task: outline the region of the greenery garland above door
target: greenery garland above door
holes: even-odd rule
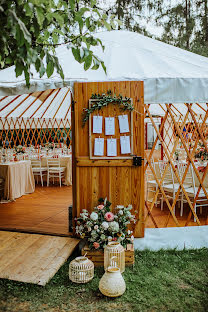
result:
[[[86,123],[89,119],[90,114],[96,111],[108,106],[109,104],[118,105],[119,105],[121,110],[126,111],[126,110],[131,111],[135,110],[131,102],[131,99],[126,97],[122,97],[122,95],[116,96],[114,93],[114,96],[111,90],[108,90],[106,94],[104,93],[100,94],[96,94],[96,93],[91,95],[91,100],[96,100],[94,104],[89,108],[85,108],[83,114],[82,122],[83,126],[84,127]]]

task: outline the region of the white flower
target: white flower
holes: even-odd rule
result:
[[[132,243],[134,240],[134,236],[132,234],[131,239]]]
[[[118,232],[119,230],[119,226],[118,222],[114,221],[112,222],[110,222],[110,228],[112,231],[113,232]]]
[[[112,237],[110,236],[108,236],[108,240],[109,242],[112,241]]]
[[[84,213],[88,213],[89,212],[85,209],[82,209],[83,214]]]
[[[100,238],[103,242],[105,239],[105,235],[103,234],[101,234]]]
[[[126,214],[129,218],[130,217],[132,216],[130,211],[127,211]]]
[[[103,221],[101,225],[104,230],[107,230],[109,226],[108,222],[104,221],[104,223]]]
[[[125,207],[122,205],[117,205],[116,208],[119,209],[123,209]]]
[[[131,204],[130,204],[126,207],[130,210],[133,208]]]
[[[94,228],[96,230],[98,230],[98,225],[95,225]]]
[[[119,212],[119,215],[123,215],[123,210],[119,210],[118,214]]]
[[[87,228],[89,233],[91,231],[91,227],[90,227]]]
[[[129,235],[133,232],[129,230],[128,230],[127,234],[128,232],[128,236]]]
[[[98,218],[98,214],[96,212],[92,212],[90,216],[90,218],[94,221],[96,221]]]

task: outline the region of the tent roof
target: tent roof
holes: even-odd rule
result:
[[[84,72],[83,65],[75,61],[71,52],[66,46],[59,46],[56,51],[65,74],[65,82],[63,83],[61,79],[56,73],[50,78],[44,77],[40,79],[34,69],[34,74],[31,80],[31,87],[29,91],[25,86],[24,76],[15,77],[14,66],[0,71],[0,95],[21,94],[36,91],[61,87],[65,85],[71,85],[75,81],[81,81],[144,80],[145,103],[182,103],[187,102],[191,103],[195,102],[202,103],[208,102],[208,58],[200,56],[139,34],[127,31],[119,31],[101,32],[94,35],[101,39],[105,47],[105,51],[103,53],[101,47],[93,47],[94,52],[104,61],[107,68],[107,76],[101,68],[96,71],[90,70]]]
[[[50,89],[43,92],[35,92],[31,94],[26,94],[15,96],[8,96],[0,98],[0,118],[29,118],[62,119],[71,119],[71,109],[70,111],[71,103],[71,96],[70,91],[67,87],[59,89]]]

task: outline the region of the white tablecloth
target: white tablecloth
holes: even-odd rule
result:
[[[0,166],[0,177],[1,177],[5,180],[4,193],[4,198],[8,200],[13,200],[22,196],[29,193],[33,193],[35,190],[35,183],[31,165],[31,162],[28,160],[24,161],[21,161],[5,163],[1,163]]]

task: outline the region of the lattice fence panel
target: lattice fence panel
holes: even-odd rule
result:
[[[3,146],[5,148],[11,148],[18,145],[27,146],[31,145],[35,146],[39,145],[43,145],[50,142],[59,143],[64,143],[69,147],[71,144],[71,119],[48,119],[42,118],[38,119],[32,118],[31,119],[21,118],[16,119],[12,118],[0,118],[0,146]]]
[[[183,226],[194,225],[203,225],[208,224],[208,177],[207,173],[208,169],[208,149],[207,145],[208,135],[208,107],[203,114],[198,115],[193,109],[192,104],[184,104],[184,113],[177,112],[177,106],[170,104],[166,104],[164,114],[161,119],[161,123],[159,129],[156,125],[154,116],[152,116],[150,106],[145,105],[145,115],[151,122],[157,135],[156,139],[151,150],[145,152],[145,161],[146,199],[145,206],[146,210],[145,221],[145,227],[151,227]],[[161,153],[157,160],[154,156],[155,148],[158,141],[161,143]]]

